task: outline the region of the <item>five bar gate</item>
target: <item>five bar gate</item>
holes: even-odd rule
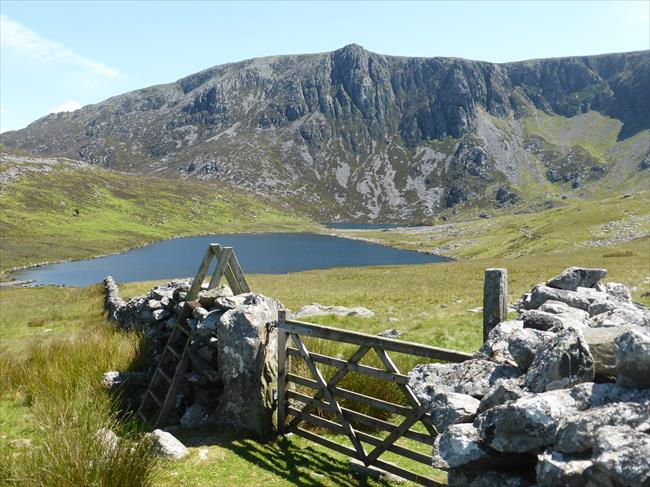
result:
[[[431,447],[437,433],[430,416],[419,402],[408,384],[408,376],[402,374],[387,352],[395,352],[437,361],[460,362],[472,358],[470,354],[292,320],[287,320],[284,312],[280,312],[278,327],[278,426],[281,433],[293,433],[356,459],[365,465],[375,467],[423,485],[441,485],[431,479],[380,459],[383,453],[388,452],[431,466]],[[341,380],[349,373],[355,373],[396,384],[405,400],[402,405],[340,387]],[[310,351],[307,347],[305,337],[358,346],[347,360]],[[347,436],[353,449],[300,426],[302,422]],[[290,357],[297,357],[303,360],[311,377],[297,376],[291,368]],[[401,437],[427,445],[427,454],[396,444]],[[373,349],[384,369],[361,364],[361,360]],[[346,407],[352,403],[368,406],[374,411],[383,411],[382,419],[375,417],[365,408],[365,413]],[[327,380],[318,364],[334,367],[335,372]],[[402,420],[396,424],[385,420],[385,412]],[[385,436],[379,437],[367,431],[384,431]],[[418,431],[411,429],[419,422],[424,426]],[[364,425],[366,431],[356,428],[356,424]]]

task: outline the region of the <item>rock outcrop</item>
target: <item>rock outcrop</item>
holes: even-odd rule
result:
[[[621,284],[598,282],[607,272],[603,269],[586,269],[573,267],[522,297],[519,319],[498,324],[491,332],[474,359],[460,364],[433,364],[416,366],[410,373],[410,384],[419,400],[426,405],[441,434],[435,440],[432,465],[449,471],[449,485],[488,485],[486,478],[496,485],[583,486],[650,486],[650,333],[647,308],[632,303],[629,290]],[[478,404],[461,399],[473,397]]]

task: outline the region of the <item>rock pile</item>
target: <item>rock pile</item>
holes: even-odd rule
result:
[[[499,485],[517,487],[530,486],[650,486],[650,310],[632,302],[629,290],[621,284],[599,282],[607,273],[602,269],[569,268],[557,277],[537,286],[518,303],[520,318],[496,325],[474,359],[458,364],[430,364],[418,366],[410,372],[410,384],[420,401],[427,406],[438,432],[433,451],[433,466],[449,471],[449,486],[473,487]]]
[[[276,328],[278,310],[283,308],[279,301],[254,293],[234,295],[228,286],[224,285],[209,290],[201,289],[197,300],[202,306],[193,310],[193,316],[187,320],[191,330],[189,350],[190,365],[175,401],[175,407],[169,422],[185,428],[194,428],[209,424],[217,424],[249,431],[261,437],[271,434],[277,361]],[[121,299],[113,278],[107,277],[105,281],[106,305],[110,317],[124,329],[141,330],[148,341],[147,370],[138,372],[107,372],[103,378],[106,388],[121,388],[130,408],[137,408],[167,342],[191,285],[191,280],[176,280],[154,288],[146,295],[133,298],[126,301]]]

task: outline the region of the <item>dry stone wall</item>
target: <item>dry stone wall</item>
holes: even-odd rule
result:
[[[460,364],[430,364],[417,366],[410,372],[410,384],[420,401],[427,405],[440,435],[435,440],[432,465],[449,471],[449,485],[468,487],[491,486],[650,486],[650,310],[632,302],[629,290],[621,284],[599,282],[607,274],[604,269],[570,268],[544,284],[539,284],[518,303],[519,319],[498,323],[473,359]]]
[[[277,366],[277,334],[276,327],[278,312],[283,307],[277,300],[253,293],[234,295],[228,286],[223,285],[210,290],[204,289],[199,292],[198,300],[201,305],[188,320],[191,331],[189,350],[190,364],[176,398],[172,414],[168,422],[186,428],[193,428],[209,425],[238,428],[264,439],[273,433],[274,392],[276,388]],[[147,295],[122,300],[114,280],[109,276],[104,281],[106,292],[106,308],[109,315],[122,329],[143,331],[147,343],[146,370],[137,372],[110,371],[103,375],[106,388],[122,390],[128,407],[137,408],[183,306],[186,294],[191,285],[191,280],[176,280],[153,288]]]

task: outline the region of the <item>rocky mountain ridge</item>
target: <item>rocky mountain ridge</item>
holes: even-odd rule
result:
[[[329,53],[267,57],[213,67],[169,84],[155,86],[117,96],[73,112],[46,116],[22,130],[1,134],[0,142],[10,147],[74,158],[130,172],[221,180],[258,194],[271,195],[323,219],[364,220],[423,220],[458,204],[507,205],[534,194],[564,193],[603,184],[615,185],[634,177],[650,164],[650,60],[649,51],[498,64],[450,58],[410,58],[379,55],[353,44]],[[566,130],[548,130],[562,125]]]

